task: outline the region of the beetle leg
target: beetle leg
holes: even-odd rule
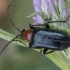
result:
[[[40,50],[40,54],[42,51],[42,47]]]
[[[30,29],[34,29],[34,28],[30,23],[29,25]]]
[[[49,30],[50,27],[48,23],[46,23],[45,27],[46,25],[46,29],[47,27]]]
[[[30,29],[34,29],[34,26],[47,26],[45,27],[49,29],[50,27],[48,23],[50,22],[43,24],[33,25],[29,24]]]
[[[49,30],[50,27],[48,23],[50,22],[51,18],[51,17],[48,19],[44,19],[49,22],[46,22],[46,26],[45,24],[46,28],[48,28]]]
[[[43,51],[43,54],[47,54],[45,53],[49,50],[45,48]]]
[[[54,52],[53,50],[48,52],[47,51],[49,50],[45,48],[43,51],[43,54],[47,54]],[[48,53],[46,53],[46,52],[47,52]]]
[[[67,55],[69,54],[65,51],[67,50],[64,50],[65,54]]]
[[[32,42],[29,43],[29,48],[31,48],[32,44]]]
[[[51,18],[51,17],[48,19],[44,19],[49,22],[46,22],[46,26],[45,24],[46,28],[50,28],[49,24],[48,23],[50,22]]]
[[[55,51],[51,51],[46,53],[44,54],[48,54],[53,52]]]
[[[50,19],[44,19],[49,22],[51,19],[51,17],[48,18]]]

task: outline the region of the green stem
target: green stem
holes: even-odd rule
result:
[[[16,36],[14,35],[9,33],[1,29],[0,30],[0,38],[4,39],[5,40],[10,41]],[[24,44],[18,41],[16,41],[12,42],[18,45],[24,46]],[[27,44],[29,43],[25,40],[20,39],[22,38],[18,38],[15,40],[20,40],[25,43]]]

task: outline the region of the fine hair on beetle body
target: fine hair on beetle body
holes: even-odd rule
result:
[[[12,21],[10,17],[8,11],[9,13],[9,7],[12,5],[9,5],[7,9],[7,14],[9,19],[12,24],[20,33],[19,35],[18,35],[14,38],[7,44],[6,45],[2,50],[0,53],[1,54],[8,45],[13,41],[17,41],[21,42],[27,47],[28,47],[25,43],[19,40],[15,40],[16,38],[21,37],[23,40],[23,38],[27,40],[28,42],[29,40],[29,48],[33,48],[40,49],[44,48],[43,52],[41,49],[40,53],[41,52],[44,54],[48,54],[53,52],[56,51],[67,50],[65,49],[69,48],[70,42],[70,35],[63,31],[58,30],[54,29],[52,29],[50,28],[48,23],[53,23],[57,22],[55,23],[61,22],[59,23],[63,22],[64,24],[68,19],[69,21],[70,15],[66,20],[54,21],[50,21],[50,18],[47,23],[43,24],[33,25],[29,24],[29,28],[31,29],[27,30],[23,29],[23,30],[18,29]],[[37,26],[44,26],[47,28],[35,27]],[[52,50],[48,52],[47,53],[48,50]],[[46,19],[45,19],[46,21],[48,20]]]

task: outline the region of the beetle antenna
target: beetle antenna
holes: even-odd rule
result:
[[[9,9],[11,5],[12,7],[12,4],[10,4],[7,9],[7,14],[10,21],[15,28],[20,32],[22,31],[18,29],[15,25],[11,19],[9,15]]]
[[[18,35],[14,38],[7,44],[6,45],[6,46],[1,50],[0,55],[10,43],[20,36],[21,35]]]

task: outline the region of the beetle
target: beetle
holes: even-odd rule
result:
[[[10,21],[13,25],[20,33],[19,35],[18,35],[14,38],[4,47],[0,53],[1,54],[4,50],[12,41],[17,41],[15,39],[19,37],[20,37],[27,40],[28,42],[29,40],[29,48],[33,48],[38,49],[44,48],[44,50],[40,52],[44,53],[42,54],[47,54],[51,53],[55,51],[59,51],[66,50],[68,47],[69,49],[70,41],[70,35],[67,33],[66,32],[54,29],[51,29],[48,23],[61,22],[66,22],[70,17],[70,15],[66,20],[60,21],[49,21],[44,24],[33,25],[29,24],[30,29],[28,30],[23,29],[22,31],[17,28],[10,18],[9,13],[8,15],[9,7],[12,5],[9,5],[8,8],[7,13]],[[44,26],[47,28],[35,27],[37,26]],[[27,45],[23,43],[26,47]],[[48,52],[47,53],[48,50],[52,50]]]

